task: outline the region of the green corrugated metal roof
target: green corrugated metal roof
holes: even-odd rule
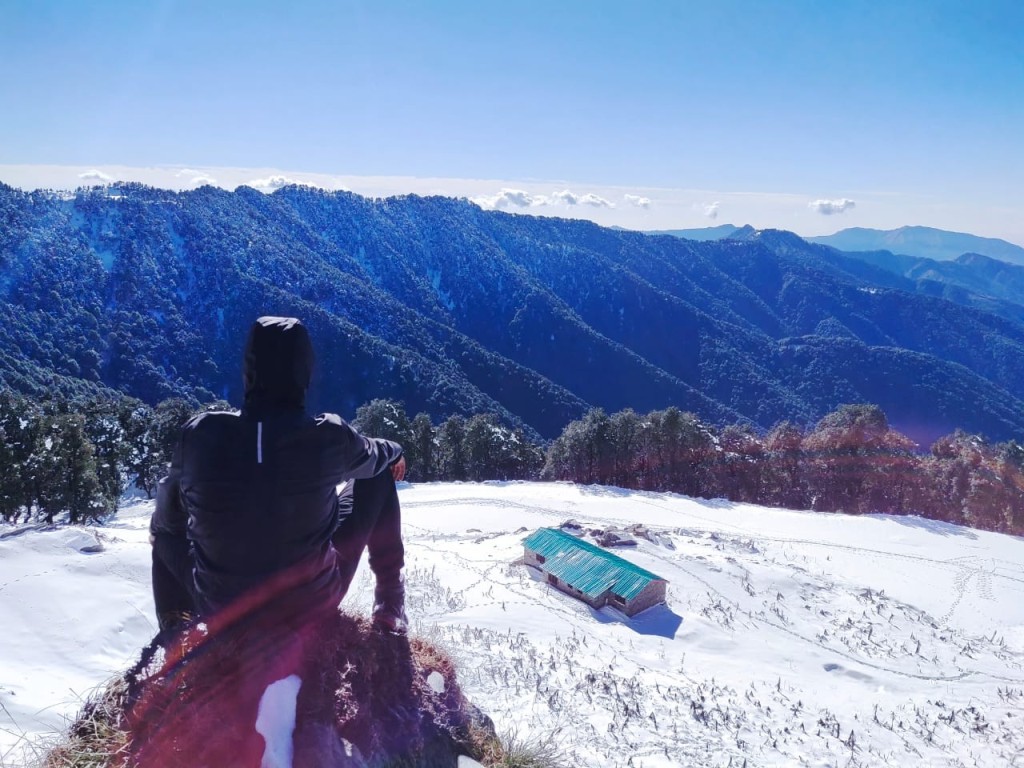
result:
[[[524,540],[524,546],[545,558],[544,569],[594,600],[609,589],[628,601],[636,596],[652,581],[666,581],[660,577],[592,544],[561,530],[542,527]]]

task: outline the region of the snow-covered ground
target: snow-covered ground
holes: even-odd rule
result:
[[[914,518],[830,516],[569,483],[420,484],[401,487],[407,553],[408,607],[414,630],[441,643],[457,659],[463,688],[504,729],[525,737],[553,735],[576,765],[587,766],[870,766],[1024,766],[1024,540]],[[138,502],[104,527],[25,531],[0,527],[0,733],[0,766],[22,765],[25,751],[65,724],[88,692],[128,666],[154,632],[146,528],[151,505]],[[526,532],[572,519],[595,528],[643,523],[656,535],[619,554],[668,579],[668,603],[630,620],[608,608],[597,612],[550,587],[517,564]],[[368,609],[373,583],[364,569],[346,602],[355,609]]]

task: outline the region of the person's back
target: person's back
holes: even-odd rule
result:
[[[195,417],[185,427],[168,476],[161,484],[151,528],[156,540],[166,537],[168,550],[176,548],[179,561],[186,531],[192,548],[194,602],[202,614],[214,611],[282,574],[302,592],[302,601],[336,608],[344,589],[331,539],[338,524],[336,486],[347,478],[370,478],[401,459],[401,447],[388,441],[364,438],[335,414],[313,418],[305,413],[304,400],[312,369],[312,347],[304,327],[294,319],[264,317],[254,323],[247,342],[244,367],[245,402],[241,412],[209,412]]]
[[[315,590],[330,590],[323,599],[341,602],[330,539],[337,525],[336,486],[355,471],[359,477],[375,475],[397,457],[397,451],[382,450],[377,444],[359,436],[336,417],[311,418],[300,412],[270,414],[258,419],[243,413],[202,413],[187,425],[182,436],[179,485],[182,505],[190,518],[188,534],[194,548],[196,588],[203,612],[222,605],[287,567],[302,569],[296,576]]]

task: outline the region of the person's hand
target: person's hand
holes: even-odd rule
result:
[[[404,455],[389,467],[395,482],[399,482],[403,480],[405,476],[407,467]]]

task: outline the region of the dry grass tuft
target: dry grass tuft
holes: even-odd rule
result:
[[[523,738],[514,730],[500,736],[483,731],[473,731],[472,736],[473,758],[488,768],[567,768],[574,765],[556,741],[553,735],[535,738]]]
[[[124,678],[116,678],[87,699],[80,714],[69,729],[66,739],[50,750],[41,761],[41,768],[121,768],[127,764],[130,736],[124,722],[124,710],[127,691],[127,684]]]

